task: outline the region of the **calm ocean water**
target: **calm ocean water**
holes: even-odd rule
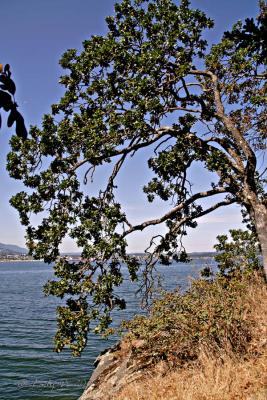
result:
[[[42,290],[44,283],[53,276],[53,268],[41,262],[11,262],[9,263],[0,263],[1,318],[0,323],[0,400],[7,400],[15,399],[24,400],[76,400],[81,394],[93,370],[93,361],[101,351],[117,342],[118,337],[112,337],[108,341],[91,334],[89,338],[87,349],[80,358],[73,358],[67,350],[59,354],[53,352],[53,337],[56,329],[55,314],[55,307],[60,301],[52,297],[44,297]],[[178,285],[185,287],[188,283],[188,277],[196,277],[205,261],[196,260],[189,264],[176,264],[166,267],[158,267],[164,277],[164,287],[171,290]],[[121,290],[127,300],[127,311],[114,313],[114,320],[118,323],[121,318],[127,319],[132,317],[139,310],[139,300],[135,295],[136,287],[126,281]]]

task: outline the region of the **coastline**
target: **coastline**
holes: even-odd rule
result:
[[[33,260],[23,259],[25,260],[21,259],[20,260],[16,259],[0,259],[0,263],[19,262],[17,263],[26,262],[45,262],[41,259],[42,260]]]

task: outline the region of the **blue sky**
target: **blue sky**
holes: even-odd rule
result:
[[[82,41],[89,38],[93,34],[105,34],[105,16],[113,14],[114,0],[1,0],[1,42],[0,63],[11,65],[13,75],[17,88],[16,98],[28,126],[40,123],[43,114],[50,111],[50,105],[58,100],[63,92],[58,82],[59,76],[63,73],[57,62],[65,50],[72,48],[81,49]],[[24,246],[24,228],[20,226],[17,213],[9,204],[9,197],[24,187],[20,183],[11,179],[5,170],[6,156],[9,150],[9,139],[13,131],[6,128],[5,123],[0,133],[0,181],[1,185],[0,208],[0,242],[7,243],[12,243]],[[228,29],[238,20],[257,16],[258,0],[192,0],[192,5],[203,10],[215,20],[215,29],[207,33],[207,37],[212,43],[216,43],[220,38],[223,32]],[[240,226],[241,220],[237,205],[218,211],[201,219],[199,226],[196,230],[191,230],[185,242],[189,251],[200,251],[211,250],[217,235]],[[140,188],[147,182],[146,170],[142,168],[142,153],[135,162],[131,161],[125,169],[119,182],[122,187],[118,195],[125,203],[125,208],[129,212],[133,222],[142,221],[146,216],[150,218],[163,213],[162,205],[158,203],[146,210],[141,195],[135,196],[133,182],[137,182]],[[141,235],[134,235],[129,241],[129,251],[140,251],[144,249],[144,244],[148,239],[149,231]],[[207,177],[196,167],[193,174],[197,182],[206,183]],[[66,240],[63,245],[63,251],[71,251],[76,249],[70,241]],[[106,171],[100,171],[99,178],[103,179]]]

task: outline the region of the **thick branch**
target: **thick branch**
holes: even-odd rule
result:
[[[209,151],[211,152],[218,151],[218,149],[208,143],[211,141],[217,141],[219,144],[219,141],[211,139],[205,140],[197,136],[193,133],[189,133],[187,136],[190,140],[194,140],[196,144],[197,144],[199,148],[206,152]],[[236,162],[235,164],[232,159],[227,156],[228,155],[222,152],[222,156],[227,162],[230,168],[237,174],[242,173],[244,172],[243,165],[241,159],[235,160]],[[219,176],[221,175],[221,171],[217,169],[217,172]],[[227,152],[234,158],[230,151]],[[221,146],[224,148],[222,145]]]
[[[217,116],[223,123],[229,133],[234,140],[240,151],[245,155],[247,162],[245,170],[244,169],[245,174],[244,178],[249,187],[256,191],[255,176],[254,178],[257,162],[256,155],[250,146],[248,142],[244,137],[240,131],[233,122],[231,118],[225,113],[224,106],[222,101],[221,96],[218,77],[210,71],[192,70],[188,74],[204,76],[210,77],[213,84],[214,99],[217,110]]]
[[[213,88],[214,98],[217,110],[217,115],[221,120],[224,124],[227,129],[234,139],[239,148],[243,151],[254,173],[256,165],[256,158],[254,153],[240,131],[236,127],[229,116],[226,115],[225,112],[221,97],[219,86],[218,78],[215,74],[210,71],[204,70],[205,71],[199,70],[191,70],[188,74],[195,75],[205,76],[211,78],[213,84]]]
[[[194,86],[201,87],[203,90],[203,85],[199,82],[191,82],[187,83],[187,82],[185,83],[187,88],[192,87],[196,87]],[[185,88],[184,87],[183,85],[181,86],[176,89],[176,90],[178,94],[180,90]]]
[[[225,193],[228,191],[224,188],[216,188],[218,189],[213,189],[208,191],[200,192],[193,195],[188,199],[179,204],[164,215],[158,219],[154,219],[143,222],[142,224],[136,225],[132,227],[123,234],[123,238],[129,234],[134,231],[140,230],[141,231],[149,226],[156,225],[160,224],[173,217],[179,212],[190,205],[195,201],[199,199],[204,198],[210,197],[218,194]]]
[[[203,112],[201,110],[184,107],[182,107],[176,106],[178,107],[174,107],[166,108],[168,109],[164,110],[165,114],[167,112],[179,111],[183,111],[193,113],[199,113]]]
[[[187,222],[190,221],[194,220],[208,214],[221,207],[229,205],[234,203],[237,201],[234,199],[229,199],[217,203],[210,207],[204,210],[203,210],[192,217],[193,216],[187,216],[185,217],[176,224],[175,224],[174,228],[172,232],[174,233],[179,230],[180,227]]]
[[[177,222],[166,234],[164,238],[162,235],[158,235],[153,237],[150,242],[150,244],[147,250],[146,251],[154,244],[153,241],[154,238],[161,237],[163,241],[167,240],[168,242],[169,240],[170,235],[176,235],[179,231],[180,229],[186,222],[194,220],[199,218],[210,213],[219,208],[230,205],[234,203],[235,203],[235,199],[226,199],[222,201],[221,201],[206,209],[199,212],[192,217],[193,216],[187,216],[178,221]],[[152,253],[150,253],[150,257],[148,263],[148,264],[152,264],[151,263],[154,258],[154,260],[153,264],[155,264],[162,251],[160,247],[162,243],[161,241],[161,244],[156,246],[156,247]],[[181,244],[182,246],[182,241]]]
[[[231,146],[233,146],[233,144],[231,143],[229,143],[228,139],[215,137],[210,137],[212,138],[209,138],[208,142],[214,142],[219,144],[232,158],[235,162],[234,165],[231,160],[227,157],[228,159],[236,169],[237,170],[241,173],[244,173],[244,168],[243,163],[241,158],[237,153]]]

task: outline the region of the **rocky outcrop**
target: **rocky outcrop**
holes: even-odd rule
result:
[[[126,341],[122,341],[101,353],[96,359],[94,364],[96,368],[93,373],[84,392],[78,400],[107,400],[112,398],[122,387],[131,382],[138,380],[144,373],[145,365],[138,362],[138,357],[134,356],[137,350],[141,350],[144,342],[140,340],[137,340],[130,343]]]

